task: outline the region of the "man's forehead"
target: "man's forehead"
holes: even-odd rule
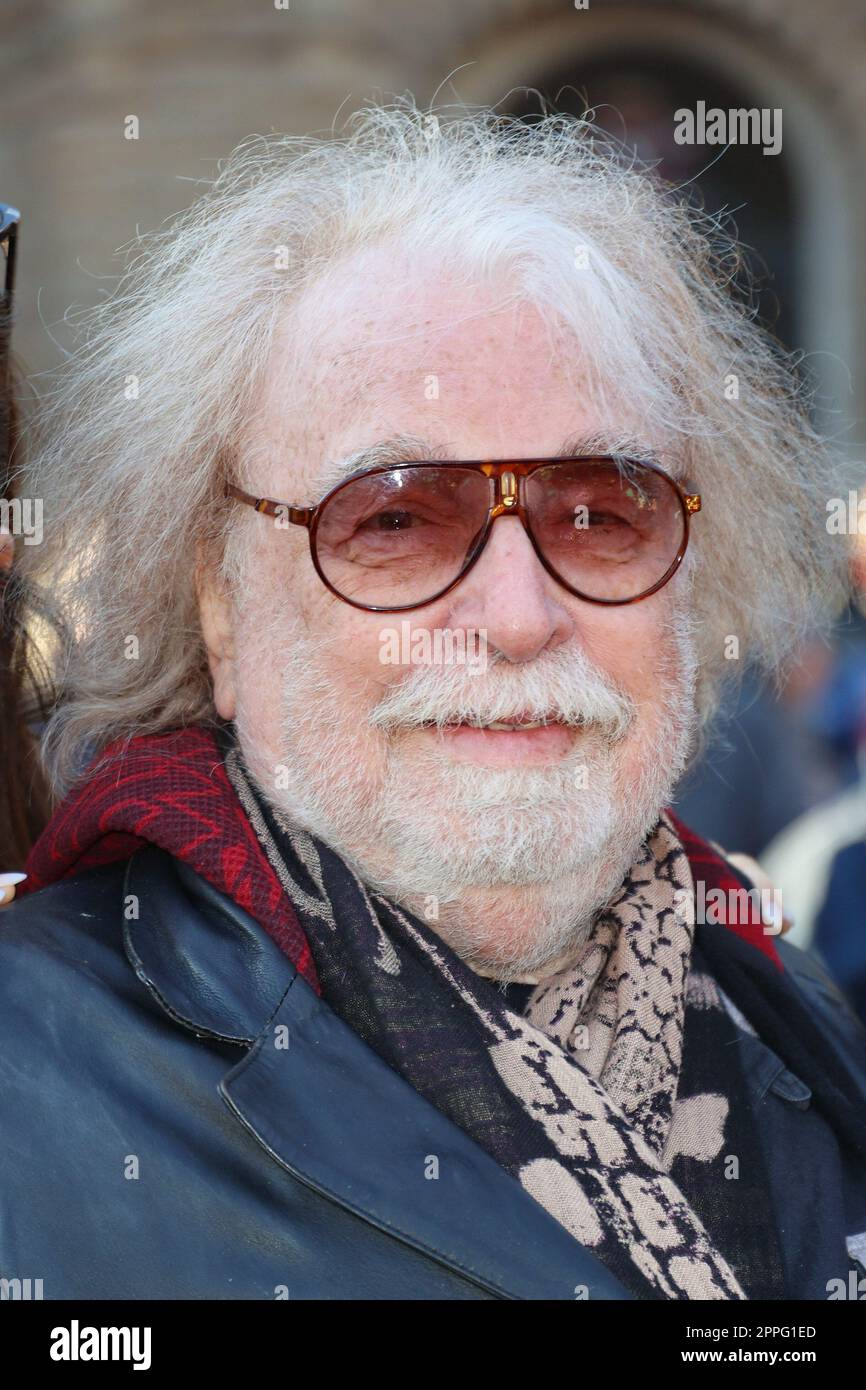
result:
[[[580,350],[576,341],[569,350],[555,342],[558,316],[527,300],[508,278],[485,279],[438,262],[430,255],[398,245],[366,249],[329,270],[320,280],[310,285],[287,311],[277,334],[271,364],[272,385],[283,391],[287,377],[307,396],[319,390],[332,408],[365,399],[384,399],[400,390],[423,388],[429,375],[440,374],[452,395],[465,394],[485,386],[499,363],[502,389],[509,383],[504,357],[513,359],[514,373],[526,378],[542,370],[548,379],[566,379]]]
[[[468,460],[466,453],[455,444],[441,438],[402,432],[374,440],[358,448],[339,451],[316,459],[299,457],[281,471],[279,500],[312,506],[331,489],[348,477],[365,469],[411,462]],[[551,448],[545,456],[566,458],[602,454],[634,459],[652,459],[657,453],[645,438],[627,431],[611,428],[604,430],[579,430],[565,437],[556,448]],[[529,456],[524,453],[515,453],[514,458]],[[507,457],[499,453],[488,457]]]
[[[254,448],[283,499],[310,504],[348,475],[368,467],[428,459],[490,458],[615,453],[646,458],[654,450],[638,422],[613,411],[602,421],[583,387],[580,346],[557,352],[547,316],[536,306],[522,301],[503,305],[501,289],[442,281],[431,284],[429,274],[395,281],[404,294],[343,268],[335,283],[324,285],[314,316],[309,293],[283,323],[276,340]]]

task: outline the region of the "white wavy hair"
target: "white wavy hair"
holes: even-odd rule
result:
[[[267,365],[275,328],[302,291],[348,255],[395,235],[434,252],[469,275],[497,278],[571,332],[601,407],[626,399],[651,430],[673,441],[678,473],[705,496],[690,555],[703,717],[712,713],[722,679],[750,664],[777,673],[810,627],[825,622],[845,601],[847,560],[844,542],[826,532],[826,501],[844,486],[838,462],[811,426],[789,362],[728,288],[739,263],[736,248],[714,220],[686,206],[588,121],[547,111],[532,125],[481,107],[420,111],[408,96],[356,111],[338,135],[252,137],[237,148],[201,197],[167,226],[133,242],[128,267],[110,299],[82,316],[82,342],[47,393],[23,488],[45,506],[45,541],[22,554],[30,577],[49,589],[69,636],[56,658],[64,700],[44,730],[43,757],[58,793],[75,777],[83,758],[113,739],[214,718],[211,686],[197,614],[193,558],[199,542],[235,577],[228,531],[246,535],[237,509],[221,500],[224,479],[244,473],[238,442]],[[725,638],[739,640],[740,661],[725,660]],[[739,400],[725,398],[729,373],[739,379]],[[138,660],[125,659],[125,640],[138,638]]]

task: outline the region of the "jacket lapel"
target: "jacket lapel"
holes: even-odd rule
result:
[[[577,1297],[625,1298],[629,1296],[588,1250],[581,1246],[489,1156],[379,1058],[298,976],[289,988],[276,1014],[251,1050],[224,1079],[220,1088],[232,1111],[271,1155],[296,1177],[358,1215],[503,1297],[572,1300]]]
[[[202,1036],[251,1045],[219,1085],[230,1112],[276,1164],[323,1196],[500,1297],[520,1299],[630,1299],[628,1291],[477,1144],[403,1080],[315,994],[264,930],[233,902],[162,851],[148,848],[133,856],[127,875],[125,903],[133,893],[140,904],[139,917],[124,924],[127,954],[140,980],[176,1022]]]

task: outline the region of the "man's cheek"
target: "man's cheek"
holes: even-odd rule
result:
[[[679,658],[667,627],[660,625],[647,630],[631,631],[602,655],[599,664],[607,676],[632,699],[639,700],[655,696],[659,677],[672,675],[679,668]]]
[[[260,740],[271,746],[280,722],[282,706],[282,687],[280,663],[274,642],[266,640],[252,649],[246,649],[241,658],[239,677],[239,704],[244,713],[244,721],[248,729]]]
[[[393,644],[386,641],[384,635],[389,630],[383,622],[391,615],[382,615],[383,623],[350,624],[335,631],[329,640],[328,647],[331,668],[336,674],[341,686],[360,709],[369,709],[379,700],[390,685],[403,679],[409,672],[409,668],[392,661]]]
[[[302,579],[294,568],[290,582],[284,588],[283,601],[301,631],[312,633],[327,632],[331,626],[333,602],[329,593],[316,579],[316,589],[309,581],[309,575]]]

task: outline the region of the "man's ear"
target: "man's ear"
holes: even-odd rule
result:
[[[231,600],[222,577],[200,552],[196,566],[195,579],[200,621],[213,682],[215,706],[220,716],[228,720],[233,719],[236,711],[236,686],[235,647]]]

